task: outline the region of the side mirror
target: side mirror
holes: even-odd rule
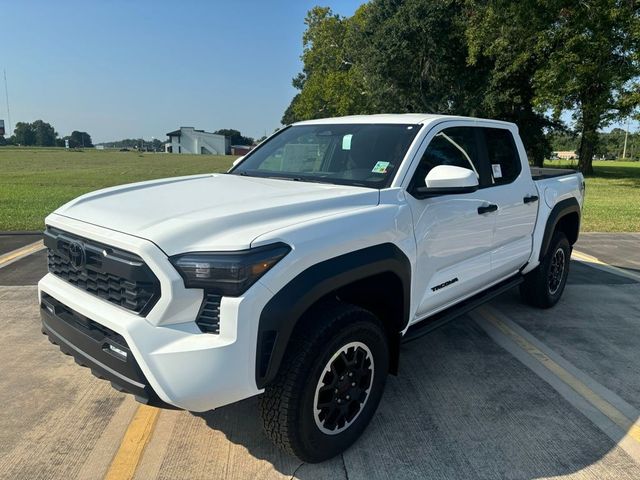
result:
[[[418,198],[425,198],[431,196],[451,194],[457,194],[470,193],[476,191],[479,186],[477,174],[472,170],[460,167],[447,165],[440,165],[431,169],[425,178],[425,187],[419,187],[414,190]]]

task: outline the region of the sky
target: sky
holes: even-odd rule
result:
[[[166,133],[183,125],[209,131],[232,127],[249,136],[260,137],[279,127],[282,115],[295,93],[290,81],[301,69],[302,37],[306,12],[319,2],[311,0],[144,1],[103,0],[97,1],[59,0],[0,0],[0,117],[8,125],[2,70],[6,70],[11,123],[41,119],[52,124],[61,137],[75,130],[87,131],[97,143],[125,138],[166,139]],[[330,6],[337,13],[350,16],[364,0],[322,0],[321,5]]]
[[[200,0],[157,1],[137,0],[0,0],[0,117],[9,128],[2,70],[6,70],[12,128],[19,121],[43,120],[52,124],[61,137],[74,130],[89,131],[94,142],[106,142],[125,138],[166,139],[166,133],[183,125],[209,131],[225,128],[239,129],[244,135],[259,138],[279,127],[282,115],[295,93],[290,80],[301,70],[302,36],[306,12],[319,2],[349,17],[364,0]],[[638,130],[638,122],[631,122],[631,131]],[[625,126],[617,123],[604,130]]]

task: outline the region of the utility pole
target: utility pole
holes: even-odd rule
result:
[[[626,157],[627,142],[629,129],[629,118],[627,118],[625,134],[625,137],[624,144],[622,157],[623,161]]]
[[[8,129],[6,130],[8,131],[10,136],[12,133],[12,129],[10,113],[9,101],[8,90],[6,72],[6,68],[3,72],[4,74],[5,92],[7,111]]]

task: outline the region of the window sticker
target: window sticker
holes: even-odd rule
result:
[[[502,178],[501,164],[492,164],[492,170],[494,179]]]
[[[351,134],[346,134],[348,135],[344,135],[342,141],[342,150],[350,150],[351,148],[351,142],[353,135]]]
[[[379,173],[383,174],[387,172],[387,167],[389,166],[390,162],[388,162],[378,161],[375,165],[372,170],[372,173]]]

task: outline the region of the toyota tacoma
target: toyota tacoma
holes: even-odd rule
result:
[[[567,278],[572,247],[578,237],[584,193],[584,178],[574,171],[530,168],[516,125],[500,121],[428,114],[386,114],[305,121],[283,128],[235,163],[228,172],[155,180],[105,189],[76,198],[47,217],[44,239],[48,252],[48,274],[38,283],[43,332],[63,351],[118,388],[151,405],[205,412],[261,393],[261,415],[267,436],[287,451],[310,463],[325,460],[347,449],[367,427],[380,401],[387,375],[400,372],[400,343],[416,338],[516,285],[524,300],[534,306],[548,309],[560,300]]]

